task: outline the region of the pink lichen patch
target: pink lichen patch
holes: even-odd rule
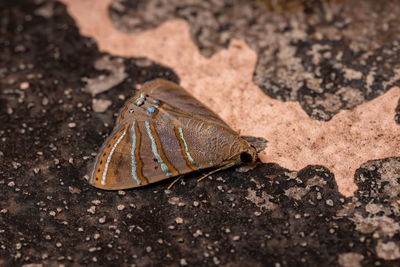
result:
[[[133,57],[144,57],[174,69],[181,79],[181,84],[197,98],[221,116],[230,126],[241,134],[262,137],[268,140],[267,149],[258,154],[263,162],[273,162],[292,170],[298,170],[310,165],[322,165],[328,168],[334,173],[340,192],[349,197],[356,189],[354,178],[355,171],[363,163],[375,159],[400,156],[400,127],[395,123],[394,116],[395,109],[400,93],[400,88],[395,87],[383,95],[352,110],[341,111],[328,122],[317,121],[309,118],[297,102],[283,102],[272,99],[266,95],[253,83],[252,78],[257,56],[243,41],[233,40],[228,49],[219,52],[209,59],[201,56],[197,48],[190,38],[188,25],[182,20],[168,21],[156,29],[134,35],[129,35],[119,31],[113,27],[108,15],[109,0],[98,0],[95,5],[90,0],[64,0],[83,34],[95,39],[100,49],[114,55]]]

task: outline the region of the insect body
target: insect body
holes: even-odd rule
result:
[[[254,162],[257,157],[255,148],[242,138],[226,124],[214,113],[193,97],[181,87],[172,82],[161,79],[157,79],[144,84],[140,92],[128,101],[121,110],[114,130],[101,149],[94,166],[90,180],[91,184],[101,189],[112,190],[127,189],[141,186],[201,169],[214,168],[218,170],[225,169],[238,164]]]

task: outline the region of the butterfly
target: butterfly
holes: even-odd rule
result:
[[[257,150],[233,130],[217,115],[192,96],[183,88],[173,82],[161,79],[157,79],[145,83],[135,96],[128,100],[120,111],[114,130],[105,142],[96,158],[92,173],[89,182],[95,187],[107,190],[116,190],[133,188],[142,186],[172,177],[177,177],[194,171],[213,168],[209,174],[243,163],[254,163],[257,159]]]

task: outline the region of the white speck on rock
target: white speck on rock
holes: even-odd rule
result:
[[[195,230],[197,231],[192,235],[195,237],[201,236],[203,234],[201,230],[197,229],[199,230]]]
[[[87,212],[93,214],[95,214],[96,208],[95,206],[91,206],[88,210],[87,208]]]
[[[71,128],[75,128],[76,127],[76,123],[74,122],[70,122],[69,124],[68,122],[68,127]]]
[[[327,202],[326,203],[327,205],[332,207],[334,205],[333,200],[329,199],[325,201]]]
[[[43,97],[41,103],[44,107],[45,106],[49,104],[49,99],[47,97]]]
[[[43,267],[43,264],[35,263],[28,263],[30,264],[25,264],[21,266],[23,267]],[[46,259],[48,257],[45,257],[45,254],[43,254],[42,259]]]
[[[234,236],[233,239],[235,241],[236,241],[240,240],[240,236],[236,235],[238,236]]]
[[[92,107],[93,111],[98,112],[96,113],[101,113],[105,112],[112,103],[112,101],[104,99],[93,99],[92,102]]]
[[[400,259],[400,250],[399,245],[392,241],[385,243],[383,241],[379,240],[377,246],[376,245],[376,250],[377,256],[385,260],[395,260]]]
[[[246,197],[246,199],[254,203],[258,207],[262,209],[270,210],[274,210],[278,205],[270,201],[270,200],[274,198],[263,191],[261,197],[257,196],[257,192],[251,189],[248,189],[248,194]]]
[[[104,215],[103,218],[102,216],[99,220],[99,223],[103,224],[104,222],[105,224],[106,218]]]
[[[363,75],[361,72],[353,69],[348,68],[344,68],[343,70],[345,78],[349,80],[356,79],[361,79]]]
[[[177,205],[179,202],[179,198],[177,197],[170,197],[172,198],[168,199],[168,203],[172,205]]]
[[[13,161],[12,160],[12,165],[14,169],[17,169],[22,166],[20,163]]]
[[[24,90],[28,89],[30,85],[29,84],[28,82],[22,82],[20,85],[20,89],[23,90]]]
[[[97,199],[98,200],[93,200],[91,203],[95,205],[99,205],[101,202],[101,201]]]
[[[351,252],[347,253],[343,253],[338,256],[338,263],[343,267],[362,267],[361,262],[364,258],[364,256],[362,254]]]
[[[54,12],[54,3],[50,2],[41,6],[34,11],[34,14],[49,19],[53,16]]]
[[[92,94],[93,96],[106,91],[119,84],[127,78],[127,74],[125,71],[125,66],[122,60],[117,58],[118,59],[112,59],[108,56],[104,56],[95,62],[94,67],[98,70],[106,70],[110,72],[108,76],[102,74],[95,78],[86,78],[82,79],[87,83],[83,90],[88,93]]]
[[[218,257],[213,257],[213,261],[215,265],[219,265],[220,263],[220,259],[219,261]]]
[[[180,259],[180,265],[183,266],[187,266],[187,262],[185,258],[181,258],[183,259]]]
[[[68,188],[70,193],[73,194],[80,194],[81,192],[81,190],[80,189],[75,187],[69,186],[69,188]]]

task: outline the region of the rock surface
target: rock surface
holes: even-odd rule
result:
[[[264,163],[247,172],[240,172],[232,169],[215,174],[198,184],[199,173],[192,173],[170,190],[166,190],[170,180],[139,189],[115,192],[100,191],[88,185],[86,180],[96,153],[107,135],[111,132],[118,109],[147,80],[160,76],[179,83],[178,71],[161,65],[152,59],[122,56],[99,51],[95,40],[82,36],[64,5],[58,2],[46,1],[8,1],[0,3],[0,122],[0,265],[15,266],[29,264],[56,265],[121,265],[125,264],[148,265],[273,265],[286,266],[303,265],[312,266],[399,265],[400,181],[400,158],[391,157],[369,161],[356,167],[355,183],[358,187],[353,196],[345,197],[340,193],[332,172],[325,166],[307,166],[298,171],[291,171],[276,164]],[[102,99],[111,101],[111,105],[103,114],[93,111],[93,94]],[[374,96],[381,94],[397,81],[387,72],[390,77],[382,78],[376,90],[372,87]],[[350,90],[352,101],[357,105],[370,97]],[[218,43],[201,50],[206,57],[223,48]],[[395,72],[398,54],[397,50],[392,51],[393,62],[386,60],[387,68]],[[215,17],[221,7],[210,5],[203,8]],[[397,36],[398,27],[388,27],[388,40]],[[362,11],[376,13],[376,8],[367,3]],[[384,49],[376,48],[376,59],[385,57]],[[368,30],[365,35],[351,37],[363,40],[372,39]],[[283,93],[277,90],[276,98],[292,101]],[[392,26],[397,18],[381,15]],[[117,19],[115,3],[111,8],[113,21]],[[294,16],[291,20],[301,25],[302,17]],[[112,66],[105,68],[98,62],[113,62]],[[360,75],[349,70],[348,75],[356,79]],[[385,12],[394,12],[398,6],[390,6]],[[331,20],[332,27],[345,27]],[[353,107],[341,102],[340,109]],[[337,109],[325,114],[333,117]],[[363,81],[367,72],[360,70]],[[355,62],[344,53],[343,58]],[[343,20],[352,16],[343,14]],[[330,8],[340,10],[341,5]]]
[[[333,172],[340,192],[347,196],[352,195],[356,189],[354,178],[355,170],[369,160],[400,156],[400,127],[393,118],[400,95],[400,89],[394,86],[389,92],[370,101],[360,104],[352,110],[342,110],[329,122],[319,121],[309,117],[301,107],[299,102],[284,102],[273,99],[260,90],[253,82],[253,75],[257,60],[261,55],[256,53],[242,40],[232,40],[228,48],[220,51],[210,58],[202,56],[190,37],[190,26],[183,20],[171,20],[154,29],[137,34],[127,34],[115,28],[109,16],[109,8],[112,0],[98,0],[95,7],[88,1],[64,0],[68,5],[68,9],[77,22],[82,33],[95,39],[101,49],[109,53],[131,57],[144,56],[172,68],[181,79],[181,83],[189,92],[219,115],[235,130],[244,135],[260,137],[270,141],[267,149],[258,154],[262,162],[271,162],[292,170],[299,170],[309,165],[323,165]],[[330,90],[317,83],[313,83],[321,91]],[[285,78],[294,82],[297,76],[286,75]],[[91,16],[87,16],[86,10],[96,8]],[[309,62],[301,62],[306,68]],[[158,8],[151,8],[154,12],[158,12]],[[145,13],[151,15],[150,10]],[[286,60],[292,60],[291,56]]]

